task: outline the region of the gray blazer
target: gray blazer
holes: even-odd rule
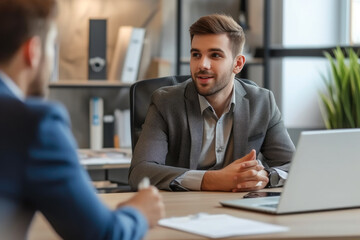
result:
[[[176,86],[164,87],[159,89],[153,93],[151,101],[142,131],[134,151],[129,174],[129,183],[134,190],[144,176],[149,176],[152,185],[164,190],[171,190],[170,183],[176,178],[190,169],[196,170],[202,146],[203,128],[203,120],[200,109],[197,92],[191,79]],[[281,170],[288,171],[290,161],[295,148],[284,125],[281,115],[271,91],[263,88],[245,83],[240,80],[234,80],[236,99],[232,133],[234,146],[233,161],[244,156],[253,149],[262,154],[264,164]]]

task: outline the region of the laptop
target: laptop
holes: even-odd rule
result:
[[[293,157],[288,176],[282,191],[281,196],[237,199],[232,200],[220,201],[221,205],[228,207],[232,207],[260,211],[275,214],[283,214],[336,209],[360,207],[360,129],[343,129],[339,130],[305,131],[301,133],[296,151]]]

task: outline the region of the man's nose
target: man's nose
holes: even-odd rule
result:
[[[206,57],[202,57],[200,60],[199,64],[199,68],[202,69],[210,69],[211,67],[211,63],[210,59]]]

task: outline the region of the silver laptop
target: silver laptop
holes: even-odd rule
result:
[[[219,202],[224,206],[248,209],[276,214],[281,214],[312,211],[347,208],[360,207],[360,129],[305,131],[301,133],[296,152],[293,157],[289,173],[284,187],[281,196],[257,198],[239,199],[229,200]]]

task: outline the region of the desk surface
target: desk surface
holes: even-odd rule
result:
[[[360,239],[360,208],[352,209],[329,211],[286,215],[278,216],[262,213],[221,207],[218,200],[226,200],[242,197],[245,193],[198,192],[197,192],[161,192],[166,208],[166,217],[181,216],[203,212],[214,214],[218,214],[222,213],[232,215],[237,217],[255,220],[289,227],[291,231],[281,233],[262,235],[255,235],[230,239],[309,239]],[[150,240],[154,239],[158,240],[181,239],[206,239],[206,238],[188,233],[161,227],[158,226],[148,232],[146,239]],[[60,239],[54,232],[41,214],[37,214],[29,232],[29,239],[39,240],[44,239]],[[99,194],[103,200],[110,208],[114,209],[119,202],[127,199],[135,193],[117,193],[113,194]]]

